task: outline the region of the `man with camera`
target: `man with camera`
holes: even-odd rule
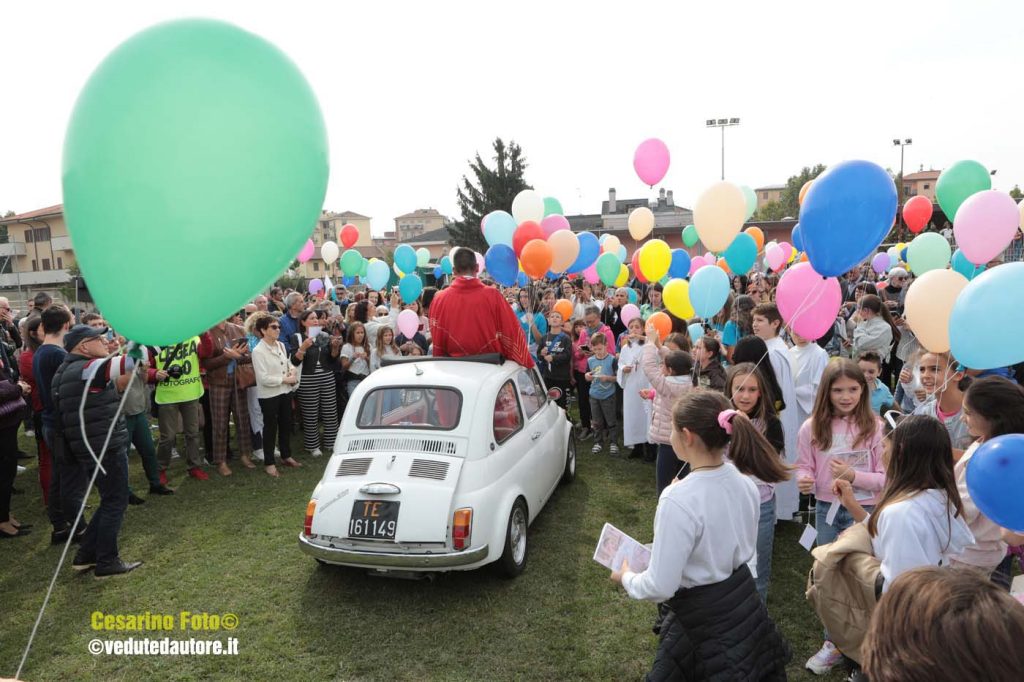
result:
[[[199,451],[199,400],[205,394],[201,376],[200,359],[209,357],[212,352],[212,341],[207,333],[201,337],[196,336],[172,346],[162,348],[158,354],[155,369],[161,370],[167,374],[167,378],[156,385],[155,400],[158,406],[158,416],[160,435],[157,453],[160,465],[160,484],[167,485],[167,471],[171,458],[171,452],[179,432],[183,432],[185,437],[185,453],[189,476],[198,480],[208,480],[208,476],[202,469],[203,459]]]

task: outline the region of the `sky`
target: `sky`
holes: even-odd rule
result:
[[[529,164],[526,179],[542,194],[559,198],[567,214],[598,212],[611,186],[621,199],[656,195],[632,171],[632,152],[644,138],[659,137],[669,145],[673,162],[661,186],[673,190],[676,204],[690,207],[703,189],[720,178],[721,131],[704,126],[707,118],[740,117],[741,125],[726,129],[726,179],[753,187],[784,182],[804,166],[860,158],[898,170],[901,155],[892,138],[913,138],[906,150],[905,171],[942,167],[970,157],[997,171],[993,187],[1005,190],[1024,181],[1024,139],[1014,122],[1024,99],[1018,77],[1024,51],[1018,2],[987,0],[824,2],[603,2],[519,0],[515,2],[147,2],[0,2],[0,211],[27,211],[61,202],[60,171],[63,136],[78,92],[105,55],[129,36],[160,21],[203,16],[230,21],[275,43],[297,63],[318,96],[328,130],[331,168],[324,208],[371,215],[375,235],[394,228],[393,217],[428,206],[457,219],[456,187],[476,152],[489,160],[495,136],[520,143]]]

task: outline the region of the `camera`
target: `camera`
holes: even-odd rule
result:
[[[166,370],[168,375],[172,378],[176,380],[180,378],[184,373],[182,366],[177,364],[173,364]]]

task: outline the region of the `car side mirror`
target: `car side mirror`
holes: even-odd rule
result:
[[[561,389],[556,387],[548,389],[547,394],[549,398],[556,401],[561,398],[563,394]]]

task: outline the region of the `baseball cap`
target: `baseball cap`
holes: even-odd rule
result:
[[[84,324],[76,324],[64,335],[64,347],[66,351],[70,352],[80,343],[88,339],[101,336],[105,333],[104,329],[95,328]]]

